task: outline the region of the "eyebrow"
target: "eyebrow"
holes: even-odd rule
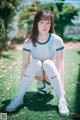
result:
[[[39,20],[41,21],[45,21],[52,22],[50,20]]]

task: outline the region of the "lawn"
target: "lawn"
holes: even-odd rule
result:
[[[34,80],[33,84],[30,87],[28,91],[25,95],[24,100],[24,105],[18,108],[15,112],[11,113],[7,113],[8,117],[7,119],[10,120],[79,120],[80,118],[80,51],[78,50],[65,50],[64,55],[65,60],[64,58],[65,76],[65,82],[66,98],[69,105],[70,113],[71,114],[67,117],[61,117],[58,113],[58,109],[57,105],[58,103],[57,98],[54,92],[54,91],[50,93],[52,94],[46,95],[41,95],[38,93],[37,92],[36,87],[36,83],[38,83]],[[22,60],[22,51],[12,50],[8,50],[10,51],[3,52],[1,56],[0,57],[0,111],[1,113],[5,113],[5,108],[9,103],[11,99],[15,96],[17,91],[18,91],[20,81],[20,77]]]

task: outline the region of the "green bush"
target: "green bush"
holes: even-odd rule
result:
[[[70,35],[64,36],[64,40],[67,41],[80,42],[80,34],[76,34],[78,35]]]
[[[24,38],[22,37],[17,38],[15,37],[12,41],[12,43],[18,44],[22,44],[24,42]]]
[[[0,17],[0,37],[3,37],[5,32],[4,20]]]

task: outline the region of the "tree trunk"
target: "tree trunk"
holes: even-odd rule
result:
[[[7,35],[3,36],[5,37],[0,38],[0,50],[7,50],[8,48],[8,43],[7,45],[8,42]]]

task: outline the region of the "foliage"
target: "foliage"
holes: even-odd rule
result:
[[[4,21],[1,17],[0,19],[0,37],[3,37],[4,33],[5,35],[5,30]]]
[[[4,21],[4,22],[5,29],[8,29],[8,24],[9,26],[10,21],[12,18],[14,14],[16,9],[15,10],[16,4],[16,0],[5,0],[3,1],[4,0],[0,1],[0,16]]]
[[[21,29],[25,29],[26,34],[28,30],[29,33],[30,31],[31,30],[34,17],[34,16],[38,10],[38,7],[37,2],[33,2],[31,6],[24,7],[24,9],[20,15],[19,24],[19,28]],[[28,25],[26,26],[28,27],[24,28],[26,24]]]
[[[70,4],[71,5],[67,4],[66,5],[63,1],[65,0],[60,0],[63,2],[52,3],[42,4],[39,2],[35,2],[35,3],[33,2],[31,6],[25,7],[20,16],[19,26],[22,28],[26,22],[28,25],[28,31],[31,29],[32,23],[34,16],[38,9],[39,10],[45,8],[49,9],[53,11],[54,17],[55,18],[54,21],[54,25],[56,33],[59,34],[63,39],[63,36],[64,30],[67,25],[71,25],[72,23],[72,18],[73,20],[75,15],[76,16],[78,12],[78,9],[73,6]]]
[[[73,23],[72,22],[72,18],[73,20],[75,15],[76,16],[78,12],[78,8],[77,10],[74,6],[68,4],[58,3],[57,4],[56,2],[54,11],[55,17],[55,22],[54,26],[57,33],[63,38],[63,36],[64,30],[67,25],[72,25]],[[60,6],[61,9],[59,9]]]
[[[21,3],[25,1],[23,0],[0,0],[0,42],[2,45],[1,44],[0,49],[4,48],[2,47],[6,48],[7,36],[8,31],[9,33],[9,25],[13,18],[13,17],[16,13],[17,11],[19,14],[19,30],[23,29],[24,30],[26,34],[30,32],[31,30],[34,17],[34,16],[38,10],[42,9],[43,8],[51,9],[53,12],[55,17],[54,21],[54,25],[56,33],[60,35],[63,39],[63,36],[64,30],[67,25],[71,25],[72,23],[72,21],[70,20],[74,19],[74,16],[77,15],[78,9],[77,10],[74,6],[67,4],[66,4],[63,2],[59,2],[52,4],[54,3],[42,4],[36,0],[32,1],[32,5],[22,6],[22,10],[23,9],[21,13],[20,12],[18,8],[17,10],[17,6],[21,4]],[[65,0],[60,0],[63,1]],[[25,0],[27,1],[29,0]]]
[[[16,13],[16,9],[19,2],[19,0],[18,1],[16,0],[0,0],[0,33],[1,31],[0,36],[0,40],[2,43],[2,48],[0,45],[1,48],[0,49],[3,49],[3,47],[6,47],[7,43],[6,45],[7,40],[7,36],[9,25],[13,17]]]
[[[66,37],[65,35],[64,37],[65,41],[71,41],[76,42],[80,42],[80,34],[76,34],[78,35],[69,35]]]

